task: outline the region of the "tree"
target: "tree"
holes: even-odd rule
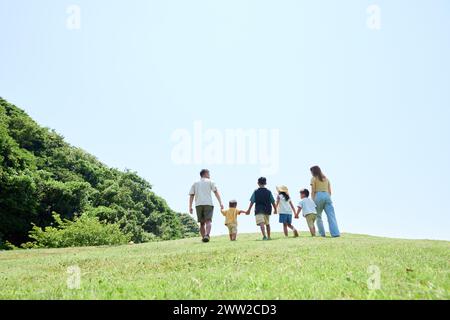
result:
[[[134,242],[141,242],[160,239],[174,239],[198,234],[198,226],[191,217],[179,214],[170,209],[165,200],[155,194],[150,183],[130,170],[122,171],[108,167],[93,156],[79,148],[74,147],[65,142],[62,136],[47,128],[41,127],[22,110],[0,98],[0,231],[2,243],[10,242],[17,245],[30,240],[29,233],[33,227],[44,229],[54,224],[53,212],[57,212],[68,221],[74,221],[83,216],[93,217],[103,223],[117,225],[123,234],[129,235]]]

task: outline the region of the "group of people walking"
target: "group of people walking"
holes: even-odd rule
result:
[[[229,208],[225,209],[219,192],[215,183],[211,180],[209,170],[205,169],[201,170],[200,175],[201,179],[193,184],[189,193],[189,211],[192,215],[194,201],[202,239],[203,242],[210,242],[211,225],[214,209],[212,194],[215,195],[220,205],[222,215],[225,216],[225,224],[228,228],[230,240],[235,241],[237,236],[237,217],[241,214],[249,215],[254,207],[256,225],[259,226],[264,240],[271,240],[270,218],[272,213],[279,214],[279,222],[283,224],[284,235],[288,237],[288,228],[293,231],[294,237],[298,237],[299,233],[292,223],[293,215],[297,220],[301,213],[306,220],[311,236],[316,236],[316,229],[321,237],[326,237],[322,216],[324,210],[327,217],[331,237],[339,237],[340,234],[331,197],[331,187],[329,179],[323,173],[319,166],[315,166],[310,169],[312,175],[311,184],[311,192],[306,188],[299,191],[300,200],[295,208],[287,186],[281,185],[276,187],[277,193],[276,198],[267,187],[267,179],[261,176],[257,181],[258,187],[253,193],[247,210],[240,210],[236,200],[229,201]]]

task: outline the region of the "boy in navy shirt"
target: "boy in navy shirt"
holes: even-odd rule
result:
[[[262,177],[258,179],[258,183],[259,189],[255,190],[250,200],[250,205],[247,211],[247,215],[249,215],[254,204],[255,206],[255,213],[256,225],[260,226],[263,237],[263,240],[270,240],[270,217],[273,207],[275,215],[277,213],[277,209],[275,204],[275,200],[270,190],[265,187],[267,183],[266,178]]]

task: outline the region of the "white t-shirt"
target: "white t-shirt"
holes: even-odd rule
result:
[[[313,200],[312,200],[309,198],[304,198],[299,202],[298,207],[302,208],[302,212],[304,217],[309,214],[317,214],[316,209],[316,205]]]
[[[215,184],[212,180],[205,178],[203,178],[199,181],[194,183],[191,188],[189,194],[190,195],[195,195],[195,205],[197,206],[204,205],[208,205],[213,206],[213,202],[211,193],[217,191],[217,188]]]
[[[280,203],[279,201],[278,209],[278,213],[281,214],[292,214],[292,210],[290,205],[289,202],[290,200],[287,201],[283,195],[279,195]]]

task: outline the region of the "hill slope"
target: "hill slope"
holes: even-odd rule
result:
[[[118,224],[123,232],[131,235],[134,242],[142,242],[153,239],[177,239],[198,233],[197,223],[187,215],[182,215],[172,211],[164,200],[153,193],[150,184],[132,171],[122,171],[108,167],[86,152],[65,142],[63,137],[51,130],[41,127],[30,118],[24,111],[0,98],[0,250],[5,240],[17,245],[29,240],[28,233],[32,227],[32,223],[44,228],[54,222],[52,214],[54,211],[63,218],[71,220],[85,213],[97,217],[104,222]]]
[[[10,251],[0,253],[0,276],[1,282],[0,299],[196,299],[401,299],[450,299],[450,277],[449,273],[450,243],[445,241],[403,240],[345,234],[342,238],[334,239],[311,238],[304,234],[299,238],[284,239],[281,234],[275,234],[273,241],[261,242],[259,235],[247,234],[239,237],[237,242],[232,243],[225,237],[217,237],[207,244],[201,243],[197,238],[114,247],[101,247]],[[67,269],[77,265],[81,272],[80,289],[67,289],[68,274]],[[380,290],[368,290],[367,281],[378,267],[380,274]]]

